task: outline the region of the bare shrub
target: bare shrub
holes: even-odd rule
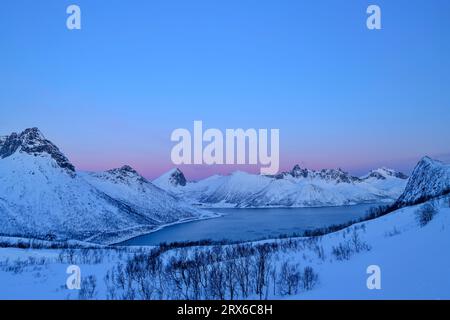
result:
[[[97,294],[96,287],[97,289],[97,282],[95,276],[91,275],[81,280],[81,287],[78,294],[78,299],[81,300],[91,300],[95,298]]]
[[[256,294],[259,295],[260,300],[262,300],[264,294],[268,288],[270,272],[271,271],[270,248],[270,244],[266,244],[257,246],[254,273],[255,273],[256,289]]]
[[[332,253],[335,257],[336,259],[340,261],[345,260],[349,260],[351,256],[353,253],[352,249],[348,241],[347,242],[341,243],[340,242],[338,246],[333,246],[332,249]]]
[[[314,288],[318,281],[318,274],[316,274],[313,268],[308,266],[309,267],[305,267],[301,278],[302,288],[306,291],[312,290]]]
[[[362,241],[356,228],[354,228],[351,236],[351,240],[350,240],[353,247],[353,250],[357,253],[361,252],[362,251],[369,251],[370,249],[370,247],[366,242]]]
[[[288,262],[284,262],[281,267],[281,271],[280,271],[278,283],[278,290],[279,294],[283,295],[292,295],[298,293],[299,285],[301,280],[301,276],[300,268],[298,264],[289,264]]]
[[[395,226],[391,231],[387,231],[385,234],[385,237],[391,237],[396,236],[401,234],[401,233]]]
[[[435,204],[433,203],[426,203],[420,208],[415,212],[416,216],[416,218],[420,226],[423,227],[433,220],[434,216],[437,214],[437,210]]]

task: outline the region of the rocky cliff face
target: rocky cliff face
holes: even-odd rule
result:
[[[432,159],[428,157],[424,157],[419,161],[410,177],[403,193],[397,201],[397,205],[402,206],[422,202],[435,197],[448,193],[450,190],[450,165]]]
[[[4,138],[3,144],[0,141],[0,158],[3,159],[12,155],[17,152],[26,153],[34,156],[38,156],[45,153],[51,156],[61,168],[67,169],[68,171],[75,172],[75,168],[58,148],[51,142],[44,137],[37,127],[24,130],[21,134],[14,133]]]
[[[300,179],[319,179],[323,180],[327,182],[344,183],[352,183],[361,181],[358,177],[355,177],[346,172],[341,169],[323,169],[318,171],[304,168],[302,168],[298,165],[295,165],[293,169],[287,172],[283,172],[272,177],[279,179],[287,179],[291,178]]]

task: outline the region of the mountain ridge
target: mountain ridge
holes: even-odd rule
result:
[[[277,175],[257,175],[237,171],[225,176],[216,175],[196,182],[188,182],[183,186],[167,182],[174,169],[154,180],[154,184],[167,191],[187,199],[192,203],[216,207],[297,207],[320,206],[331,206],[384,201],[394,202],[401,193],[406,183],[406,175],[391,169],[377,169],[378,176],[355,177],[340,169],[333,169],[311,170],[295,165],[291,171],[283,172]],[[177,169],[178,175],[183,173]]]
[[[190,206],[178,198],[154,185],[129,166],[113,169],[100,173],[88,173],[76,171],[64,154],[36,128],[25,129],[21,134],[13,133],[2,140],[0,162],[0,234],[55,240],[82,240],[93,239],[98,243],[111,243],[149,232],[167,224],[213,216],[212,213]]]
[[[401,194],[396,203],[399,207],[422,202],[446,194],[450,192],[450,164],[446,164],[438,160],[434,160],[428,156],[424,156],[416,165],[410,177],[403,193]]]

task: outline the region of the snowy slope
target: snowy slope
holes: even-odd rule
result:
[[[202,217],[205,213],[181,203],[174,197],[144,181],[134,171],[128,182],[120,179],[119,173],[111,172],[92,177],[77,173],[74,167],[58,148],[43,136],[38,129],[32,128],[18,134],[11,134],[5,141],[0,150],[0,234],[53,239],[73,239],[106,242],[133,236],[139,233],[148,232],[163,224],[169,223],[182,219],[197,218]]]
[[[151,217],[159,224],[164,224],[171,223],[180,219],[192,218],[201,213],[198,209],[184,203],[179,199],[159,188],[154,185],[129,166],[123,166],[123,167],[99,173],[82,173],[81,176],[93,186],[104,193],[113,198],[121,201],[137,211],[147,216]]]
[[[292,171],[279,174],[275,176],[267,176],[255,175],[242,172],[236,172],[228,176],[215,176],[196,182],[189,182],[184,185],[174,182],[182,175],[182,181],[186,180],[179,169],[173,170],[165,174],[153,182],[161,188],[189,200],[194,203],[200,203],[208,206],[223,207],[229,206],[244,207],[295,207],[332,206],[384,201],[395,201],[402,192],[406,184],[407,177],[400,173],[384,168],[373,171],[368,175],[362,178],[354,177],[339,169],[337,170],[329,169],[317,171],[306,169],[295,166]]]
[[[450,165],[432,159],[428,157],[424,157],[416,166],[403,193],[398,200],[397,203],[401,206],[418,202],[450,192]]]
[[[438,206],[438,212],[434,219],[427,225],[423,227],[419,226],[416,219],[416,213],[423,205],[403,208],[380,218],[357,225],[336,233],[323,237],[321,243],[325,251],[329,253],[327,261],[320,261],[316,259],[309,263],[319,273],[320,283],[316,289],[290,298],[295,299],[450,299],[450,278],[446,275],[450,269],[450,256],[446,247],[450,242],[450,209],[447,204],[441,202]],[[345,243],[351,236],[355,228],[359,228],[360,241],[365,243],[370,247],[370,251],[353,254],[350,259],[339,262],[332,260],[331,249],[341,243]],[[369,290],[366,285],[369,276],[366,271],[369,265],[378,265],[381,270],[381,290]],[[359,227],[364,226],[364,230]]]
[[[450,299],[450,277],[447,276],[450,269],[450,256],[447,251],[450,240],[450,209],[446,198],[436,204],[437,214],[431,222],[423,227],[419,226],[416,219],[416,213],[423,205],[403,208],[377,219],[364,222],[318,238],[297,238],[248,243],[253,246],[263,243],[277,244],[284,249],[273,252],[270,259],[270,267],[275,269],[278,281],[283,263],[302,267],[311,267],[318,276],[318,283],[309,291],[300,290],[292,295],[280,295],[279,291],[274,292],[272,278],[268,278],[267,298],[274,299]],[[68,265],[67,258],[60,262],[61,250],[35,249],[0,248],[0,281],[7,290],[0,290],[0,299],[77,299],[80,293],[76,290],[67,290],[63,285],[67,279],[66,269]],[[93,299],[107,299],[110,292],[103,279],[114,268],[135,254],[132,248],[120,251],[99,248],[87,250],[74,250],[72,259],[82,268],[82,278],[95,277],[97,286]],[[167,251],[162,259],[163,263],[168,263],[172,257],[187,257],[195,250],[211,251],[218,252],[217,247],[192,247]],[[381,275],[381,290],[369,290],[367,286],[367,268],[372,265],[380,266]],[[347,259],[338,259],[332,250],[342,244],[348,245],[351,252]],[[151,248],[136,248],[140,254],[147,252],[150,256]],[[365,248],[356,252],[353,245],[356,241]],[[135,290],[138,294],[134,299],[141,299],[140,290]],[[246,299],[259,299],[257,295],[251,295]],[[166,293],[171,283],[164,282]],[[120,300],[122,291],[117,287],[119,294],[115,296]],[[235,299],[241,299],[237,290]],[[165,299],[177,297],[164,296]]]
[[[361,178],[361,181],[366,183],[379,190],[382,192],[388,193],[390,198],[394,198],[399,196],[404,190],[407,183],[408,177],[402,173],[394,170],[385,168],[384,167],[379,169],[373,170],[367,175]]]

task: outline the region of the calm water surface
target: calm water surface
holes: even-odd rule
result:
[[[365,215],[370,207],[378,206],[376,204],[366,204],[362,205],[312,208],[281,208],[259,209],[238,209],[234,208],[224,209],[210,209],[213,211],[223,213],[222,217],[212,219],[189,222],[167,227],[159,231],[134,238],[122,243],[122,245],[157,245],[163,242],[194,241],[208,239],[217,241],[226,239],[235,241],[240,240],[246,241],[251,240],[256,240],[268,237],[277,237],[284,234],[300,233],[309,230],[325,227],[336,224],[341,224],[356,219]]]

